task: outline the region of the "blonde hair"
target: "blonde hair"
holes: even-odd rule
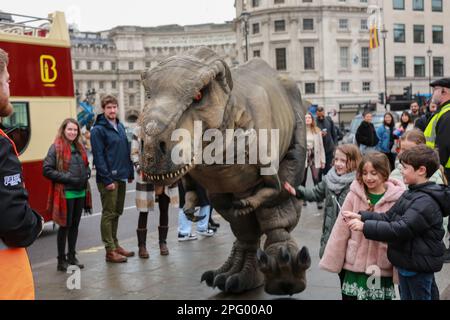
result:
[[[350,144],[343,144],[336,147],[336,151],[339,151],[338,150],[343,153],[346,157],[347,158],[346,163],[346,167],[349,173],[350,172],[356,171],[361,161],[362,157],[359,149],[356,145]]]
[[[407,131],[401,136],[400,141],[407,141],[415,143],[417,145],[426,144],[426,139],[423,132],[419,129],[418,128],[414,128],[414,129]]]

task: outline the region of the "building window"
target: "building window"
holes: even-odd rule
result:
[[[370,66],[370,60],[369,47],[362,47],[361,50],[361,67],[364,68],[369,68]]]
[[[414,57],[414,76],[417,77],[425,77],[425,57]]]
[[[303,18],[303,30],[314,30],[314,19],[305,18],[304,20]]]
[[[340,67],[344,69],[348,69],[349,67],[349,48],[347,47],[340,47]]]
[[[254,50],[253,53],[253,57],[260,57],[260,50]]]
[[[350,90],[350,82],[346,82],[348,81],[345,82],[341,82],[341,92],[346,93],[348,93]]]
[[[370,92],[371,90],[371,82],[363,82],[362,85],[362,91],[365,92]]]
[[[145,66],[147,69],[151,67],[151,62],[150,61],[146,61],[145,64]]]
[[[92,68],[92,62],[91,61],[87,61],[87,70],[91,70]]]
[[[368,20],[366,19],[361,19],[360,24],[360,30],[363,31],[367,31],[368,29]]]
[[[424,11],[424,0],[413,0],[413,10],[416,11]]]
[[[130,70],[134,70],[134,62],[129,62],[128,65],[128,69]]]
[[[285,20],[278,20],[274,21],[275,32],[278,32],[285,31]]]
[[[284,4],[284,0],[274,0],[274,4]]]
[[[342,30],[348,30],[348,19],[339,19],[339,29]]]
[[[135,81],[132,80],[128,81],[128,87],[129,89],[133,89],[134,87],[134,82]]]
[[[413,29],[414,35],[413,34],[414,39],[414,43],[423,43],[425,42],[424,37],[425,36],[424,29],[424,25],[414,25]]]
[[[443,44],[443,26],[433,26],[432,29],[432,33],[433,43]]]
[[[92,81],[87,81],[87,88],[88,90],[93,88],[93,85]]]
[[[252,7],[258,7],[259,5],[259,0],[252,0]]]
[[[99,89],[104,89],[104,81],[100,81],[99,84]]]
[[[116,89],[116,81],[112,81],[111,83],[111,87],[112,89]]]
[[[80,62],[79,61],[75,61],[75,69],[78,70],[80,69]]]
[[[252,34],[259,34],[260,32],[260,25],[259,23],[255,23],[253,24],[252,25]]]
[[[285,70],[287,69],[286,56],[286,48],[276,48],[276,69],[279,70]]]
[[[116,70],[116,63],[115,62],[111,62],[111,70]]]
[[[104,70],[104,62],[99,62],[99,70]]]
[[[395,70],[395,77],[406,77],[406,57],[403,57],[397,56],[394,58]]]
[[[313,70],[315,69],[314,52],[314,47],[304,47],[304,69],[307,70]]]
[[[434,77],[444,77],[444,58],[442,57],[433,57],[433,71]]]
[[[305,83],[305,94],[315,94],[316,92],[315,87],[315,83]]]
[[[394,42],[405,42],[405,24],[394,24]]]
[[[435,12],[442,12],[443,10],[443,1],[441,0],[432,0],[432,11]]]
[[[404,0],[393,0],[393,9],[398,10],[404,10],[405,8],[405,4]]]
[[[135,96],[134,94],[130,94],[129,97],[129,106],[134,106],[135,104]]]

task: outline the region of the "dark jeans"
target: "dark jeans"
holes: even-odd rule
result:
[[[390,166],[391,171],[393,171],[395,168],[395,164],[396,154],[392,153],[393,152],[385,153],[383,152],[388,158]]]
[[[61,257],[65,256],[66,238],[68,243],[68,254],[76,254],[76,249],[75,251],[77,241],[79,224],[81,219],[81,216],[85,201],[85,198],[84,198],[70,199],[67,200],[67,225],[64,227],[59,227],[58,232],[57,238],[57,242],[58,256]]]
[[[434,279],[434,273],[419,273],[413,276],[406,277],[399,274],[399,288],[401,300],[439,300],[439,292]]]

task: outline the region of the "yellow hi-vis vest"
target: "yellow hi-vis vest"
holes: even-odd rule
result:
[[[436,134],[436,127],[439,120],[444,114],[450,111],[450,103],[441,108],[441,111],[432,117],[432,118],[428,124],[424,133],[426,140],[426,145],[431,148],[433,149],[435,148]],[[450,158],[449,158],[445,166],[445,168],[450,168]]]

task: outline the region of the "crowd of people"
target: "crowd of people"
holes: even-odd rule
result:
[[[316,116],[310,113],[306,114],[306,159],[304,180],[300,186],[283,185],[287,192],[304,201],[317,202],[320,209],[324,200],[325,206],[319,253],[321,268],[339,275],[342,298],[346,300],[390,300],[396,297],[394,284],[398,282],[401,300],[419,299],[423,300],[440,299],[434,273],[441,271],[444,262],[450,262],[450,250],[444,246],[444,217],[450,215],[450,190],[446,187],[450,172],[450,120],[450,79],[441,79],[432,83],[433,96],[425,113],[421,115],[417,104],[412,104],[410,112],[403,112],[397,125],[391,112],[385,114],[383,123],[378,129],[373,126],[370,112],[364,112],[363,121],[356,134],[357,145],[338,143],[338,131],[330,117],[326,116],[323,107],[318,107]],[[136,207],[139,214],[136,231],[139,257],[147,260],[150,256],[146,243],[149,212],[154,212],[157,201],[159,209],[159,255],[170,255],[167,243],[170,204],[179,210],[178,241],[196,240],[198,236],[212,237],[219,226],[211,218],[212,209],[205,190],[198,184],[196,191],[199,197],[196,233],[192,233],[192,222],[186,218],[184,210],[184,191],[181,182],[163,188],[144,181],[139,163],[143,147],[141,127],[136,127],[131,144],[128,140],[124,127],[118,118],[118,101],[114,96],[108,95],[101,100],[102,113],[98,115],[90,133],[91,149],[102,206],[101,225],[101,238],[105,248],[105,260],[109,263],[123,263],[136,254],[122,247],[117,236],[119,221],[124,209],[127,183],[132,183],[136,179]],[[69,265],[85,267],[77,258],[76,247],[79,226],[83,210],[89,213],[92,209],[90,158],[83,144],[80,126],[75,119],[65,119],[61,125],[44,161],[43,174],[52,182],[48,191],[48,210],[59,227],[57,238],[57,270],[66,271]],[[29,207],[22,179],[21,169],[14,143],[0,129],[1,177],[11,178],[12,184],[0,184],[0,299],[34,299],[33,279],[25,248],[33,243],[43,229],[43,219]],[[7,116],[13,111],[9,100],[8,55],[0,48],[0,116]],[[373,266],[377,269],[378,286],[370,285]],[[306,179],[308,170],[312,173],[314,187],[306,188]]]

